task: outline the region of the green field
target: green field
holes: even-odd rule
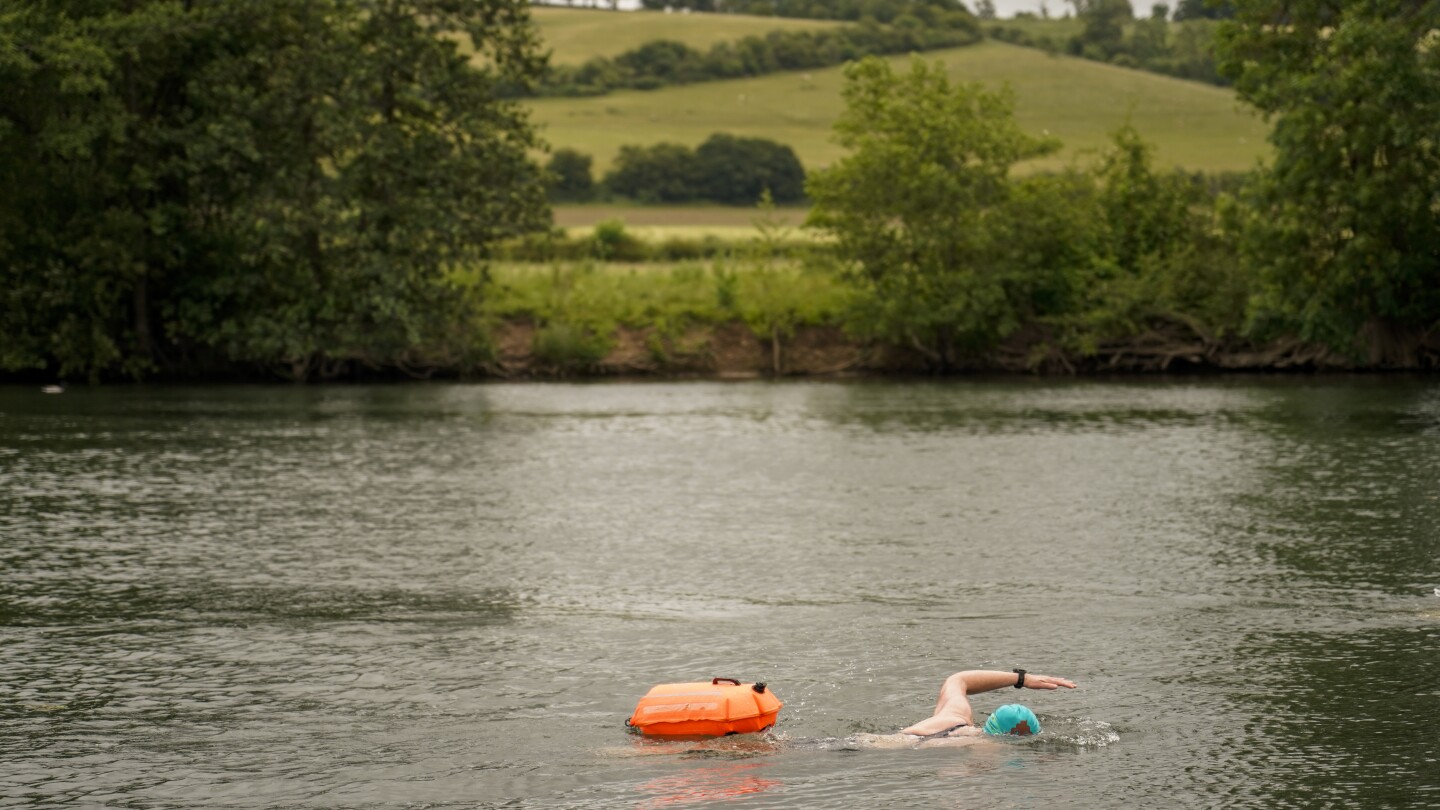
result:
[[[1056,135],[1065,145],[1060,154],[1028,164],[1030,169],[1047,169],[1089,160],[1107,141],[1108,134],[1129,118],[1145,138],[1157,144],[1159,164],[1206,171],[1246,170],[1268,152],[1266,123],[1241,107],[1230,90],[991,41],[976,46],[934,52],[926,58],[943,60],[953,77],[997,86],[1006,82],[1016,91],[1018,120],[1030,133]],[[842,109],[840,68],[641,91],[626,91],[600,97],[535,99],[528,103],[552,148],[569,147],[594,156],[597,177],[608,168],[621,145],[672,141],[695,146],[716,131],[772,139],[792,146],[808,169],[824,167],[844,154],[831,139],[831,125]],[[892,59],[903,68],[908,56]]]
[[[552,63],[560,65],[577,65],[596,56],[612,57],[656,39],[676,40],[702,52],[717,43],[734,41],[750,35],[763,35],[774,30],[805,30],[837,26],[843,24],[829,21],[720,14],[687,14],[646,11],[616,12],[588,9],[568,9],[535,6],[531,11],[547,47],[552,50]]]

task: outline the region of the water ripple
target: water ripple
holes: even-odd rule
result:
[[[59,398],[0,388],[0,805],[639,807],[729,805],[768,807],[1129,805],[1191,807],[1439,804],[1434,789],[1440,624],[1430,591],[1440,583],[1440,387],[1426,381],[1361,379],[730,384],[78,389]],[[851,750],[840,742],[857,733],[888,734],[928,714],[942,678],[955,669],[1018,667],[1076,678],[1080,690],[975,695],[978,715],[1017,699],[1039,711],[1047,731],[1030,742],[939,750]],[[636,745],[621,722],[650,685],[715,676],[767,681],[786,704],[775,735],[695,746]]]

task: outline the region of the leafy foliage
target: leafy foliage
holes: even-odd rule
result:
[[[1029,326],[1032,347],[1051,339],[1064,356],[1094,356],[1111,343],[1159,330],[1184,333],[1206,344],[1239,330],[1252,286],[1233,261],[1234,246],[1221,236],[1216,205],[1204,184],[1178,172],[1160,173],[1153,168],[1153,150],[1131,126],[1121,127],[1095,169],[1010,178],[1011,165],[1056,146],[1018,131],[1006,95],[950,83],[941,69],[917,59],[908,74],[898,75],[877,59],[851,67],[846,88],[847,111],[836,124],[837,138],[853,152],[811,180],[812,223],[831,233],[855,291],[854,314],[861,331],[920,351],[939,372],[991,354],[1008,335]]]
[[[548,188],[551,199],[558,201],[583,201],[591,198],[595,190],[595,184],[592,172],[592,157],[573,149],[562,148],[555,151],[546,166],[549,181]]]
[[[792,241],[792,230],[776,216],[773,199],[767,191],[762,195],[754,223],[757,233],[741,263],[742,270],[723,279],[717,291],[730,308],[760,339],[769,341],[772,348],[772,372],[783,373],[782,343],[793,337],[797,329],[803,326],[838,323],[853,308],[850,289],[836,283],[833,262],[823,253],[810,253],[794,273],[786,248]]]
[[[9,192],[0,201],[0,312],[8,339],[0,357],[3,368],[43,367],[64,375],[196,370],[233,362],[256,364],[301,379],[335,373],[355,364],[409,368],[455,340],[453,327],[468,302],[442,282],[445,266],[482,259],[493,242],[541,221],[541,174],[526,155],[536,143],[523,111],[500,95],[538,75],[542,66],[525,4],[516,0],[258,0],[242,3],[21,1],[0,12],[0,178]],[[464,37],[481,57],[474,62],[456,50]]]
[[[1178,0],[1175,10],[1174,19],[1179,20],[1206,19],[1228,19],[1233,17],[1235,13],[1234,4],[1228,0]]]
[[[615,194],[648,203],[689,201],[697,198],[697,167],[693,150],[680,144],[660,143],[649,146],[626,145],[621,147],[613,169],[605,176],[604,185]]]
[[[1168,8],[1162,4],[1153,5],[1151,17],[1132,20],[1129,4],[1123,0],[1118,4],[1106,1],[1082,4],[1078,32],[1074,32],[1075,21],[1023,19],[987,26],[987,34],[996,39],[1014,44],[1041,49],[1053,54],[1062,52],[1079,57],[1225,87],[1230,81],[1217,70],[1213,51],[1216,21],[1205,17],[1167,18]]]
[[[1274,118],[1275,162],[1252,189],[1251,206],[1239,215],[1245,251],[1266,284],[1257,323],[1358,352],[1367,344],[1372,362],[1408,363],[1423,334],[1440,324],[1440,5],[1412,0],[1358,0],[1344,3],[1251,1],[1236,3],[1236,18],[1224,26],[1221,43],[1225,67],[1241,96]]]
[[[1133,20],[1134,11],[1129,0],[1073,0],[1082,26],[1082,34],[1074,41],[1081,55],[1101,61],[1110,61],[1125,50],[1125,26]]]
[[[1237,263],[1234,245],[1224,238],[1214,199],[1200,182],[1179,172],[1157,172],[1153,166],[1153,148],[1128,124],[1115,132],[1112,144],[1091,176],[1079,182],[1067,205],[1054,204],[1053,209],[1079,211],[1092,222],[1089,227],[1072,227],[1064,238],[1080,272],[1076,298],[1049,322],[1061,327],[1062,343],[1081,354],[1093,354],[1104,341],[1125,340],[1163,323],[1174,324],[1206,342],[1241,331],[1252,281]]]
[[[964,355],[986,350],[1020,325],[1022,306],[1016,301],[1015,279],[997,258],[1005,246],[1003,228],[997,228],[1012,198],[1008,172],[1016,162],[1056,149],[1056,143],[1029,137],[1015,124],[1009,92],[992,93],[974,84],[951,84],[942,66],[915,59],[908,74],[897,75],[886,62],[872,57],[847,67],[844,93],[848,108],[835,125],[837,138],[852,154],[810,179],[809,192],[815,203],[810,222],[833,235],[843,256],[853,262],[852,280],[860,287],[867,331],[921,350],[939,370],[954,366]]]
[[[613,219],[596,224],[592,241],[592,249],[595,258],[608,261],[636,261],[645,258],[643,243],[625,229],[623,222],[617,219]]]
[[[696,148],[697,179],[701,196],[714,201],[737,205],[752,205],[764,195],[769,199],[790,202],[802,199],[804,195],[805,171],[791,147],[761,138],[745,138],[717,132]]]
[[[679,144],[663,143],[647,146],[622,146],[615,166],[604,178],[604,186],[613,194],[644,202],[683,202],[702,200],[741,205],[753,204],[767,191],[779,202],[794,202],[804,196],[805,171],[791,147],[765,139],[739,137],[716,132],[694,150]]]

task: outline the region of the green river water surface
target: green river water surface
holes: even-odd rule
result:
[[[1440,383],[1415,379],[1340,377],[1230,380],[556,384],[72,389],[55,397],[30,387],[0,390],[0,806],[642,808],[1440,806]],[[850,735],[891,732],[928,714],[942,678],[958,669],[1015,667],[1075,679],[1073,692],[988,692],[973,699],[980,719],[998,704],[1022,699],[1041,715],[1043,735],[960,748],[874,751]],[[708,743],[648,743],[625,733],[622,722],[650,685],[717,676],[766,681],[786,704],[775,732]]]

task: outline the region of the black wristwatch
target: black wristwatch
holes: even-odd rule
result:
[[[1012,671],[1018,674],[1018,678],[1017,683],[1013,685],[1015,689],[1024,689],[1026,670],[1022,669],[1013,669]]]

